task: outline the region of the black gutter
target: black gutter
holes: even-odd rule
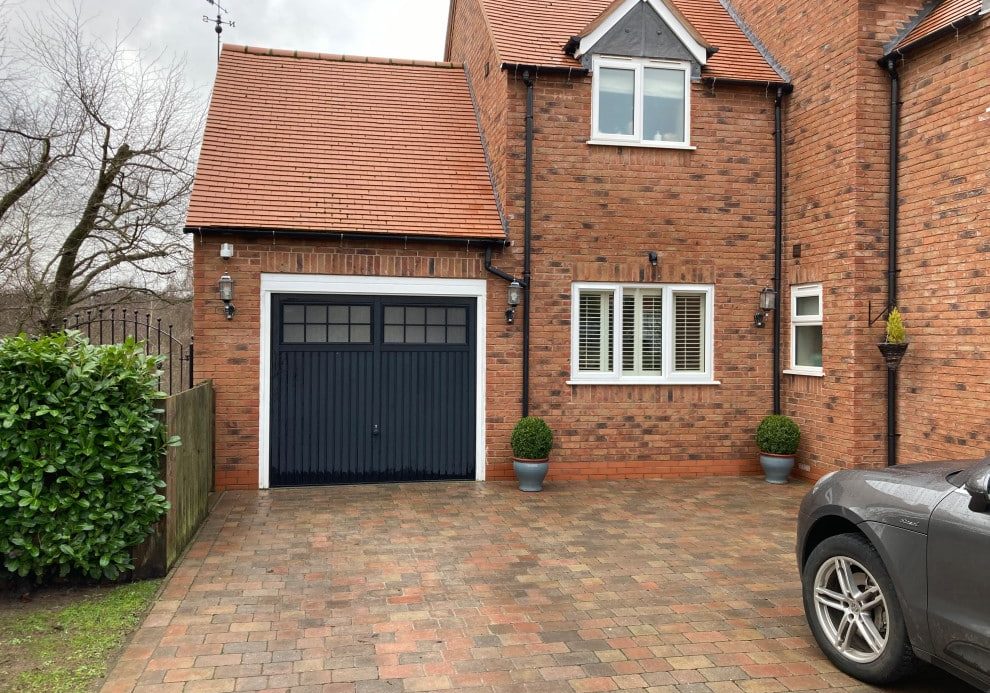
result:
[[[903,57],[912,52],[978,22],[985,13],[981,10],[972,14],[962,17],[943,27],[938,30],[900,48],[890,48],[878,62],[886,69],[886,62],[890,59],[895,59]],[[914,26],[902,33],[906,36]],[[895,46],[899,40],[893,42]]]
[[[572,77],[583,77],[588,75],[590,71],[586,68],[574,66],[564,66],[540,65],[502,62],[501,66],[502,70],[517,72],[521,70],[524,73],[529,72],[534,75],[538,75],[542,74]]]
[[[709,75],[701,75],[701,81],[713,89],[718,85],[723,84],[739,86],[758,87],[772,88],[782,90],[784,95],[790,95],[794,89],[793,83],[781,81],[780,82],[772,81],[758,81],[729,78],[714,77]]]
[[[509,283],[515,282],[521,285],[524,283],[521,280],[510,274],[496,267],[492,263],[492,246],[490,245],[485,249],[484,262],[484,269],[488,272],[504,280]]]
[[[883,66],[890,77],[889,165],[888,208],[888,258],[887,281],[887,313],[897,306],[897,285],[898,263],[897,251],[899,198],[899,175],[900,87],[900,80],[894,58],[888,58]],[[888,368],[887,373],[886,403],[887,409],[887,467],[897,466],[897,370]]]
[[[774,196],[774,265],[773,288],[775,292],[775,304],[773,314],[773,414],[782,414],[781,399],[781,308],[783,237],[783,138],[782,111],[784,92],[783,87],[778,87],[774,104],[775,187]]]
[[[534,93],[535,79],[527,69],[522,76],[526,89],[525,142],[524,181],[524,224],[523,305],[522,417],[529,416],[530,345],[531,284],[532,280],[531,264],[532,244],[533,167],[534,121]]]
[[[402,233],[390,231],[376,232],[338,231],[333,230],[319,231],[284,229],[267,229],[232,227],[214,227],[185,226],[183,232],[197,235],[240,236],[256,238],[290,238],[301,239],[346,240],[401,241],[430,242],[487,246],[506,246],[510,244],[507,238],[499,238],[456,236],[444,236]]]

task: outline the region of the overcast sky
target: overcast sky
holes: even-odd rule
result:
[[[223,19],[235,21],[235,28],[224,27],[223,40],[229,43],[347,54],[442,60],[449,0],[219,0],[228,11]],[[190,81],[205,86],[211,85],[216,65],[216,37],[212,25],[201,20],[204,15],[215,16],[216,10],[205,0],[74,0],[81,5],[84,16],[92,17],[91,30],[111,36],[119,28],[123,34],[133,29],[130,43],[154,53],[163,50],[186,56]],[[71,0],[8,0],[19,12],[42,10],[47,3],[68,6]]]

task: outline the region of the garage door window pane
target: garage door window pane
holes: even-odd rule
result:
[[[311,325],[307,324],[306,329],[306,343],[323,343],[327,342],[327,325]]]
[[[441,306],[391,306],[384,309],[385,324],[384,341],[390,344],[466,344],[466,336],[467,308],[448,308]]]
[[[298,343],[303,343],[305,340],[305,325],[286,325],[284,329],[284,342],[289,344]]]
[[[366,344],[371,342],[371,306],[359,306],[312,304],[310,305],[287,305],[283,307],[283,341],[288,344],[297,343],[353,343]]]

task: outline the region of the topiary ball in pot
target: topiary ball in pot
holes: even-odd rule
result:
[[[512,432],[511,443],[513,454],[513,464],[520,490],[531,492],[540,491],[548,470],[548,456],[553,444],[553,433],[544,420],[538,417],[525,417],[519,421]]]
[[[763,468],[767,482],[777,484],[787,483],[790,473],[794,466],[795,456],[800,440],[800,431],[798,426],[791,418],[781,415],[771,415],[764,418],[759,425],[756,432],[756,439],[760,452],[760,463]]]

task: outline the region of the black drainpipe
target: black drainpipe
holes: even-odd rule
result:
[[[782,106],[784,89],[778,86],[774,107],[775,185],[774,220],[774,268],[773,287],[775,291],[775,304],[773,314],[773,414],[782,414],[781,398],[781,300],[783,237],[783,149]]]
[[[531,261],[532,209],[534,121],[534,79],[527,69],[522,76],[526,89],[524,196],[524,252],[523,275],[523,310],[522,417],[529,416],[530,342]]]
[[[888,213],[888,258],[887,281],[887,312],[897,306],[897,277],[898,269],[897,260],[898,212],[899,208],[898,197],[899,182],[898,178],[900,113],[900,82],[894,57],[887,57],[882,64],[890,78],[889,166]],[[887,369],[887,466],[895,466],[897,462],[897,369]]]

